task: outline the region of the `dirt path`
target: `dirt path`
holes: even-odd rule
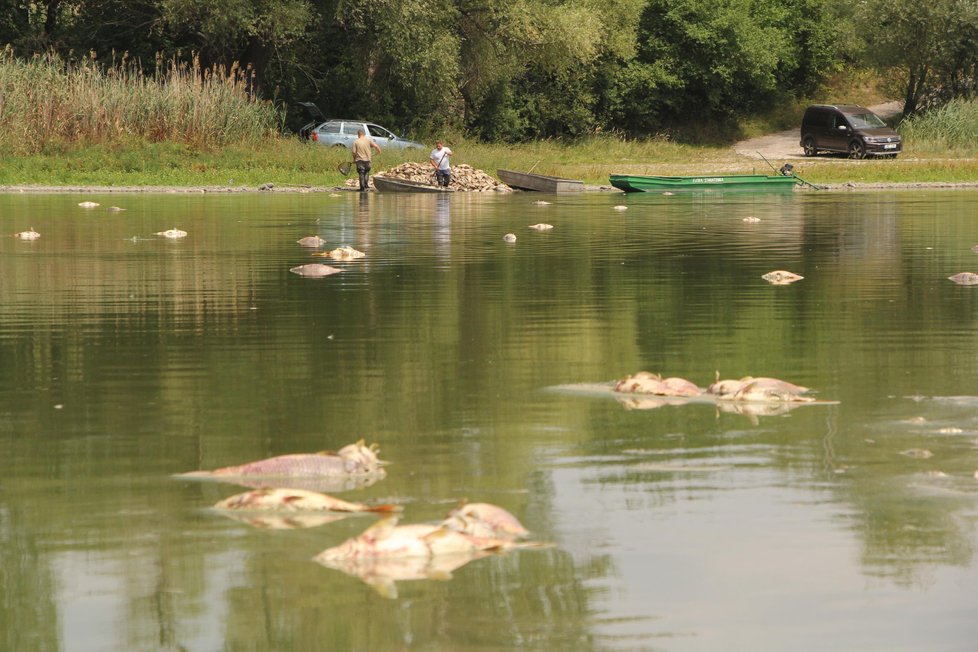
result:
[[[740,155],[756,159],[766,158],[770,160],[799,159],[804,157],[800,142],[799,128],[795,128],[739,142],[732,146],[735,152]],[[868,108],[885,120],[900,113],[902,109],[902,101],[893,101],[868,107]]]

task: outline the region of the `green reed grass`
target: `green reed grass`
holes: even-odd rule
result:
[[[54,55],[37,56],[26,60],[16,58],[9,48],[0,54],[0,146],[16,155],[63,151],[81,145],[120,143],[142,140],[153,142],[171,141],[206,147],[264,138],[276,131],[281,123],[281,114],[270,102],[258,100],[248,93],[251,76],[249,71],[233,67],[229,70],[220,67],[202,68],[197,60],[186,62],[157,59],[154,73],[146,74],[140,65],[125,58],[105,66],[91,57],[82,61],[66,61]]]
[[[978,152],[978,100],[955,99],[941,107],[918,114],[908,118],[902,123],[900,130],[904,137],[917,148],[930,151],[951,150],[958,152]]]

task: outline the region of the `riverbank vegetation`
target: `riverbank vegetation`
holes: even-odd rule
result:
[[[435,134],[451,142],[460,161],[488,171],[504,166],[604,183],[611,172],[674,174],[765,171],[767,165],[735,155],[729,146],[738,139],[796,126],[805,105],[817,101],[873,102],[900,96],[921,110],[898,126],[907,140],[900,160],[854,162],[826,156],[794,163],[815,182],[866,181],[976,181],[975,86],[978,63],[978,16],[964,0],[936,0],[924,6],[909,0],[868,0],[856,10],[823,0],[786,3],[776,0],[620,0],[613,11],[595,1],[464,0],[460,2],[270,0],[261,3],[170,0],[22,3],[0,0],[0,43],[9,43],[0,58],[0,145],[8,154],[0,163],[1,185],[337,185],[344,180],[335,167],[347,154],[300,141],[293,134],[306,120],[297,102],[314,101],[329,115],[358,114],[430,142]],[[387,151],[374,162],[375,171],[427,155]]]

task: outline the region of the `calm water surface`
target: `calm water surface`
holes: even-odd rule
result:
[[[957,287],[945,277],[978,268],[978,192],[941,191],[717,196],[559,196],[538,207],[535,195],[433,197],[289,195],[1,195],[0,233],[37,229],[39,241],[0,238],[0,646],[5,650],[881,650],[965,651],[978,646],[978,287]],[[434,522],[462,499],[502,504],[550,547],[482,558],[427,579],[399,581],[387,592],[311,560],[316,553],[364,530],[375,518],[359,515],[316,527],[286,529],[229,519],[209,508],[241,487],[174,479],[174,473],[236,464],[277,454],[334,449],[361,438],[380,444],[389,476],[372,486],[335,494],[348,500],[400,503],[404,522]],[[719,412],[710,404],[665,405],[617,400],[605,390],[611,380],[645,369],[709,384],[715,374],[779,376],[812,388],[827,402],[772,415]],[[314,234],[368,254],[327,279],[298,278],[289,267],[319,260],[295,241]],[[791,286],[770,286],[759,277],[778,268],[806,277]],[[177,242],[152,235],[174,226],[190,233]],[[526,228],[537,221],[556,225],[549,233]]]

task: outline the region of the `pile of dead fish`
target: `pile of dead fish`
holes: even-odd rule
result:
[[[451,179],[449,188],[457,191],[478,192],[510,192],[511,188],[485,172],[474,168],[466,164],[452,165],[451,172]],[[377,174],[379,176],[435,185],[435,171],[431,165],[414,162],[407,162]],[[345,185],[349,187],[357,187],[359,182],[355,179],[348,179]]]
[[[672,377],[663,378],[660,374],[641,371],[614,382],[613,391],[620,403],[627,409],[646,410],[692,403],[709,403],[715,405],[719,412],[728,412],[743,415],[756,424],[760,416],[775,416],[782,415],[802,405],[821,404],[835,404],[836,401],[819,401],[808,395],[809,389],[780,379],[764,377],[748,377],[721,380],[718,371],[715,381],[704,389],[684,378]]]
[[[816,399],[805,395],[811,390],[782,380],[773,378],[748,376],[737,380],[721,380],[718,372],[715,382],[708,386],[705,390],[688,380],[675,377],[662,378],[660,374],[641,371],[617,381],[614,390],[618,392],[673,397],[693,397],[707,394],[719,401],[782,402],[810,402]]]
[[[448,579],[452,571],[475,559],[518,548],[539,547],[543,544],[524,541],[530,534],[517,518],[503,508],[487,503],[462,504],[437,523],[397,525],[402,506],[387,504],[372,505],[342,500],[324,493],[366,486],[387,476],[376,444],[367,446],[362,440],[333,452],[283,455],[235,466],[180,474],[178,478],[219,480],[245,486],[252,489],[226,498],[213,505],[217,511],[260,528],[280,529],[316,526],[335,521],[354,513],[376,513],[385,517],[357,535],[314,556],[316,562],[358,578],[370,585],[385,597],[397,597],[396,581],[427,579]]]

